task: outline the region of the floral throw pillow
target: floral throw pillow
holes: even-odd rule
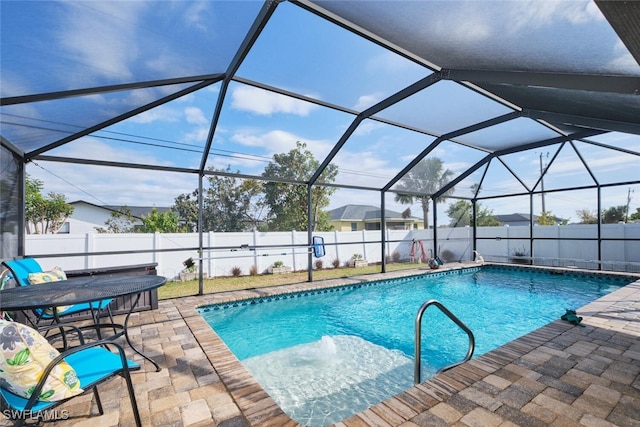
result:
[[[65,272],[61,268],[56,266],[49,271],[40,272],[36,273],[28,273],[28,279],[30,284],[40,284],[58,281],[67,279]]]
[[[36,284],[44,284],[68,279],[65,273],[61,268],[56,266],[52,269],[48,271],[35,273],[29,273],[28,276],[29,283],[33,285]],[[72,306],[61,306],[57,308],[58,314],[62,314]],[[48,308],[43,310],[46,315],[53,316],[53,308]]]
[[[59,352],[49,344],[47,340],[35,330],[25,325],[13,321],[0,320],[0,387],[24,398],[29,398],[42,375],[44,370],[54,358],[58,356]],[[63,361],[52,370],[47,379],[38,400],[49,401],[59,401],[77,395],[83,392],[80,386],[80,382],[74,369],[67,362]]]

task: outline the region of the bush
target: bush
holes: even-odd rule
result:
[[[512,254],[510,258],[510,262],[514,262],[520,264],[525,264],[530,265],[532,264],[532,260],[528,259],[529,255],[529,251],[523,246],[522,248],[515,248],[512,250]]]
[[[392,254],[392,258],[394,262],[398,262],[400,259],[400,253],[398,251],[394,251]]]
[[[256,265],[255,264],[250,267],[250,268],[249,274],[252,276],[257,276],[258,274],[258,269]]]
[[[441,259],[446,262],[450,262],[456,260],[456,256],[455,255],[451,250],[446,249],[442,251],[441,255]]]
[[[340,260],[337,258],[332,261],[332,264],[334,268],[339,268],[340,266]]]
[[[319,270],[323,269],[323,260],[319,259],[315,261],[315,266],[317,270]]]
[[[242,270],[240,267],[236,266],[234,266],[231,271],[233,277],[240,277],[242,274]]]

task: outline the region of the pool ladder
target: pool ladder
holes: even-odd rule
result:
[[[415,343],[414,366],[414,384],[419,384],[421,381],[421,340],[422,318],[424,313],[427,308],[433,305],[437,307],[464,331],[469,336],[469,347],[465,358],[461,361],[444,367],[437,371],[439,373],[443,372],[467,361],[470,360],[474,352],[475,346],[475,339],[471,330],[457,317],[446,308],[443,304],[436,300],[428,300],[419,308],[415,321]]]

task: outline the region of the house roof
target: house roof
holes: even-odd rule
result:
[[[495,218],[499,221],[503,223],[514,222],[530,222],[530,215],[525,213],[514,213],[512,214],[507,214],[495,215]],[[553,217],[556,222],[561,222],[566,219],[554,216]],[[534,214],[533,217],[533,221],[537,223],[539,216]]]
[[[530,218],[530,214],[518,213],[514,213],[510,214],[507,214],[495,215],[495,217],[498,221],[503,222],[529,222]],[[534,216],[534,220],[537,220],[537,216],[535,214]]]
[[[380,221],[381,217],[381,209],[375,206],[367,205],[362,205],[348,204],[330,211],[329,212],[331,221]],[[421,219],[419,218],[411,216],[404,219],[402,213],[390,210],[385,210],[385,216],[386,220],[402,220],[417,221]]]
[[[93,206],[93,207],[110,211],[111,212],[119,212],[123,208],[129,209],[133,217],[139,219],[150,214],[154,208],[160,213],[170,211],[170,207],[143,206],[114,205],[99,205],[88,202],[81,200],[77,200],[79,201],[70,202],[71,205],[82,204]]]

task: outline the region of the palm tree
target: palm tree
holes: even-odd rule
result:
[[[429,213],[431,196],[438,191],[450,181],[454,173],[450,169],[443,170],[443,164],[442,160],[436,157],[430,157],[422,160],[413,167],[398,183],[395,189],[396,191],[395,201],[404,204],[412,204],[415,200],[419,200],[421,204],[424,218],[424,228],[429,229]],[[454,189],[452,188],[437,200],[440,204],[446,200],[446,196],[453,195]],[[420,196],[402,193],[402,190],[420,194]]]

